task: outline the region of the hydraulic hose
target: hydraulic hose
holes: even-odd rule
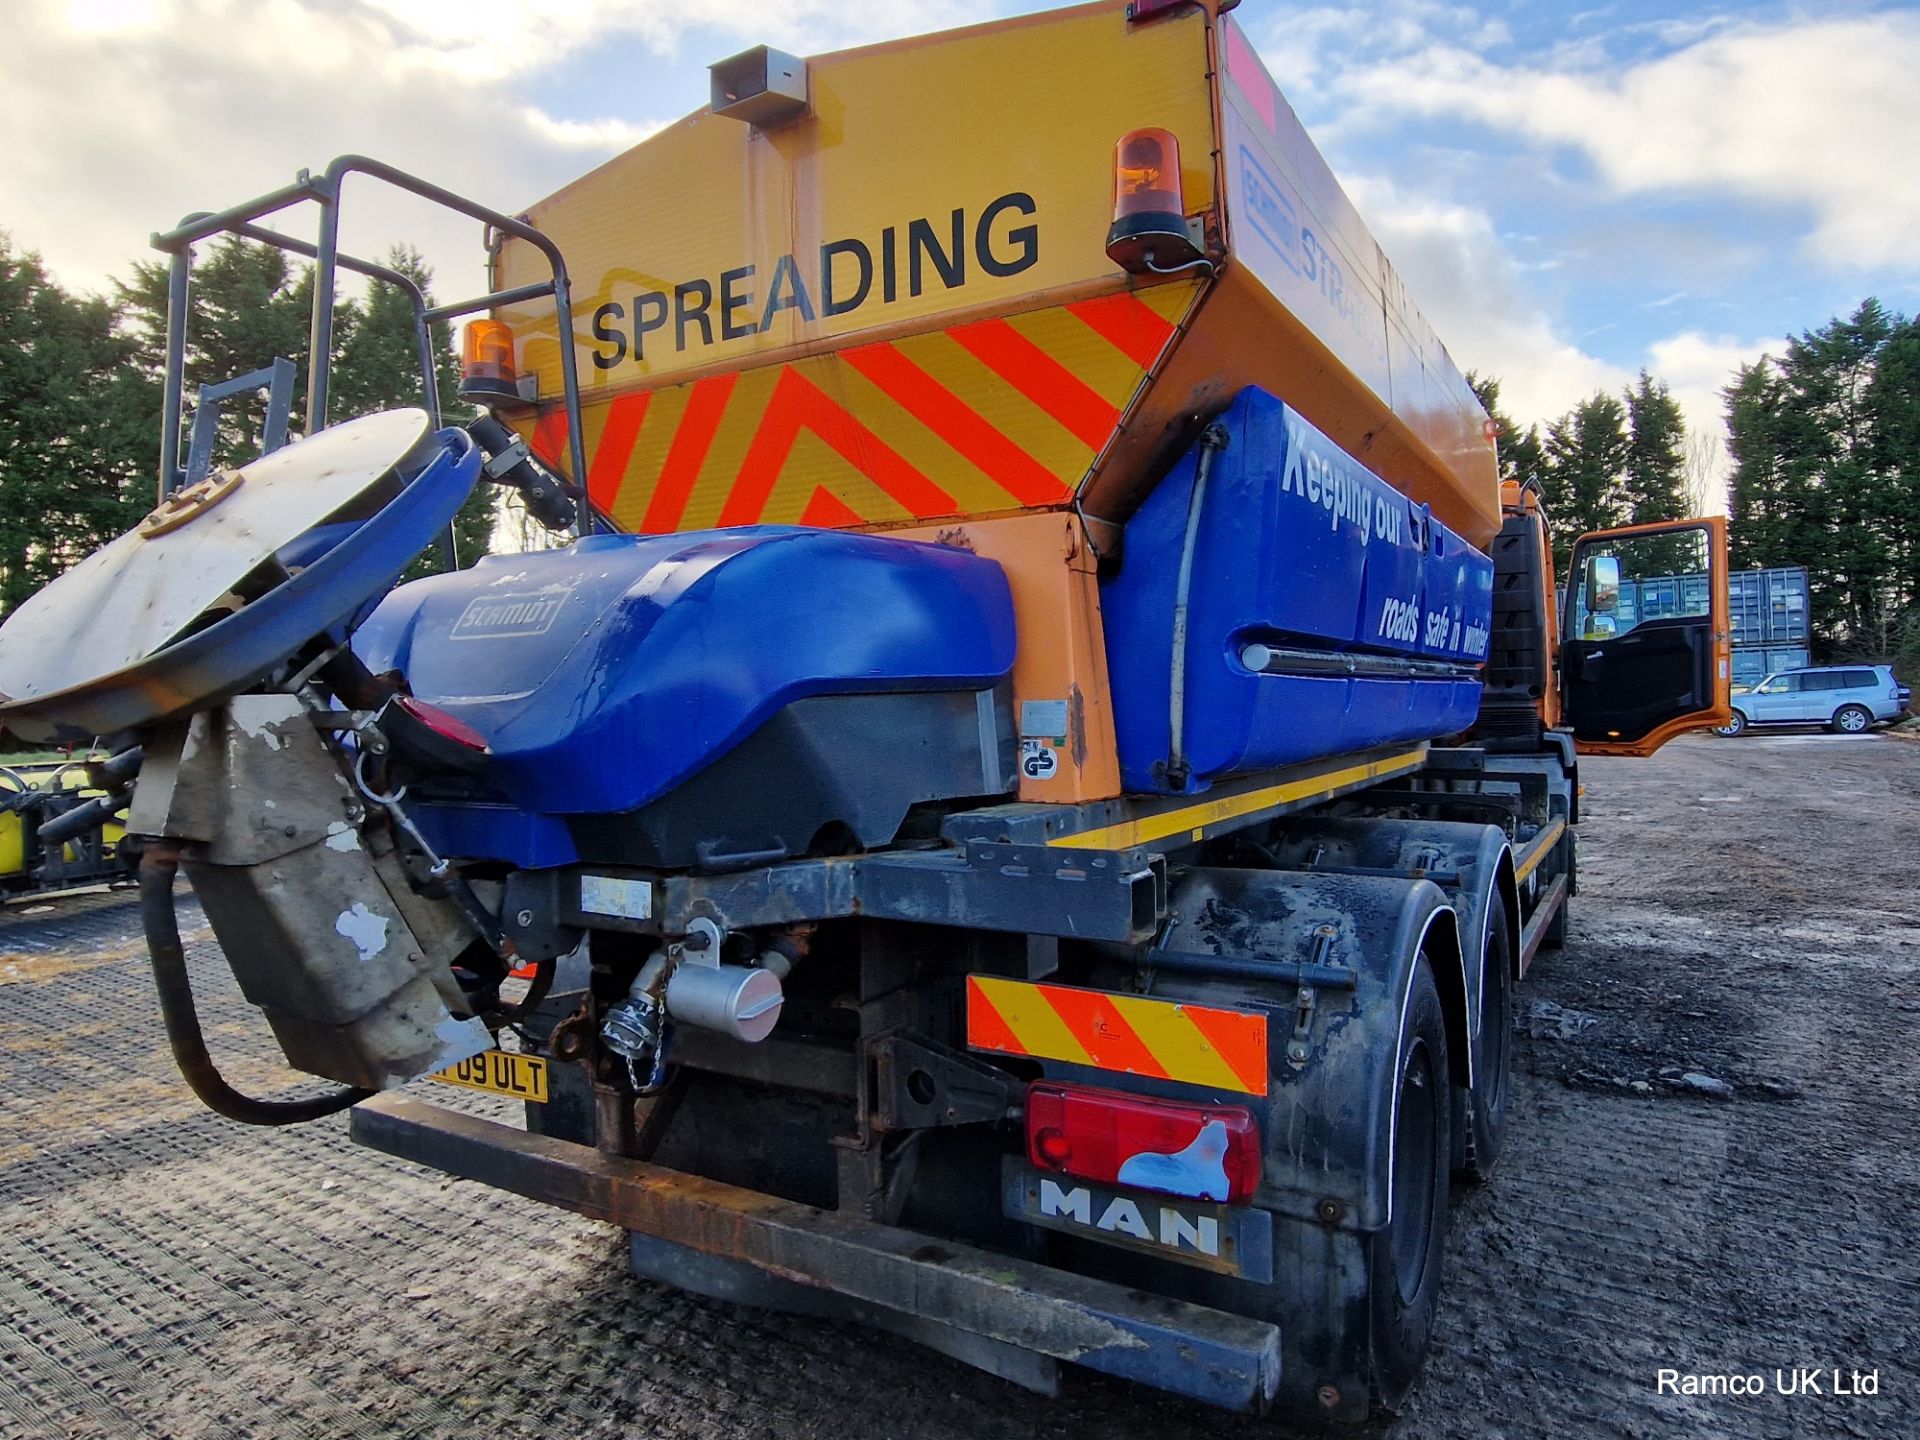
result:
[[[1208,425],[1200,438],[1195,480],[1190,495],[1177,576],[1170,665],[1169,751],[1164,773],[1170,786],[1183,788],[1191,772],[1185,746],[1187,647],[1189,601],[1200,521],[1203,512],[1209,476],[1216,453],[1229,444],[1229,432],[1218,422]]]
[[[165,1029],[177,1067],[193,1092],[208,1108],[229,1119],[253,1125],[278,1126],[304,1122],[336,1113],[373,1094],[371,1090],[346,1087],[307,1099],[292,1101],[263,1101],[239,1093],[225,1082],[208,1053],[197,1014],[179,930],[173,890],[179,863],[178,846],[163,841],[149,844],[140,857],[138,874],[140,910]]]

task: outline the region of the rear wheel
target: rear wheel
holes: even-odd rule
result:
[[[1509,919],[1497,893],[1490,898],[1481,984],[1480,1028],[1473,1040],[1473,1086],[1454,1107],[1455,1123],[1463,1129],[1463,1162],[1459,1173],[1470,1181],[1483,1182],[1490,1178],[1503,1143],[1511,1065],[1512,1015],[1511,944]]]
[[[1369,1265],[1373,1379],[1377,1400],[1389,1406],[1400,1403],[1416,1378],[1430,1342],[1440,1288],[1447,1231],[1451,1106],[1445,1020],[1429,960],[1423,954],[1417,961],[1401,1026],[1391,1142],[1392,1170],[1389,1224],[1370,1237]]]
[[[1738,736],[1747,728],[1747,722],[1745,718],[1739,711],[1735,710],[1727,724],[1715,728],[1713,733],[1721,737],[1730,738]]]
[[[1864,733],[1871,727],[1873,719],[1871,712],[1861,705],[1850,705],[1843,706],[1834,714],[1830,727],[1837,733],[1850,734]]]

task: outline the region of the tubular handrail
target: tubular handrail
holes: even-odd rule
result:
[[[559,246],[531,225],[369,157],[349,154],[336,158],[318,178],[303,169],[292,184],[223,211],[190,213],[171,231],[153,235],[151,245],[170,256],[159,493],[162,500],[184,479],[179,463],[192,244],[217,234],[230,233],[300,255],[314,261],[314,298],[309,334],[307,433],[314,434],[327,424],[337,270],[342,268],[399,287],[412,302],[426,411],[435,427],[441,420],[431,329],[435,322],[498,305],[553,296],[559,336],[573,336],[571,284]],[[498,290],[450,305],[428,307],[418,285],[400,271],[339,251],[339,213],[343,181],[351,174],[364,175],[481,222],[492,231],[526,241],[548,259],[550,280]],[[571,475],[563,477],[576,487],[584,484],[586,468],[574,347],[562,342],[560,354]],[[320,206],[318,241],[309,243],[260,226],[256,221],[304,202]],[[578,511],[583,535],[594,528],[594,508],[583,499]]]

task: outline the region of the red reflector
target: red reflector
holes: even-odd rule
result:
[[[1251,1198],[1260,1182],[1262,1152],[1260,1136],[1251,1111],[1243,1107],[1186,1104],[1089,1087],[1040,1082],[1029,1087],[1026,1110],[1028,1160],[1037,1168],[1101,1183],[1197,1199],[1239,1204]]]
[[[485,752],[489,749],[485,738],[459,718],[410,696],[396,696],[393,703],[435,734],[462,746],[480,752]]]

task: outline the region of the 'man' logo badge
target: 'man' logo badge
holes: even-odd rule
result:
[[[1219,1220],[1211,1215],[1188,1215],[1175,1205],[1145,1205],[1130,1196],[1109,1194],[1096,1198],[1089,1187],[1064,1188],[1051,1179],[1041,1179],[1038,1214],[1047,1220],[1062,1221],[1176,1250],[1189,1250],[1209,1258],[1221,1255]]]
[[[572,590],[565,588],[544,591],[482,595],[471,600],[449,632],[450,639],[524,638],[542,635],[549,631]]]
[[[1184,1201],[1041,1173],[1023,1164],[1023,1157],[1005,1156],[1002,1163],[1002,1211],[1008,1218],[1043,1228],[1061,1231],[1263,1284],[1274,1279],[1273,1215],[1260,1207]]]

